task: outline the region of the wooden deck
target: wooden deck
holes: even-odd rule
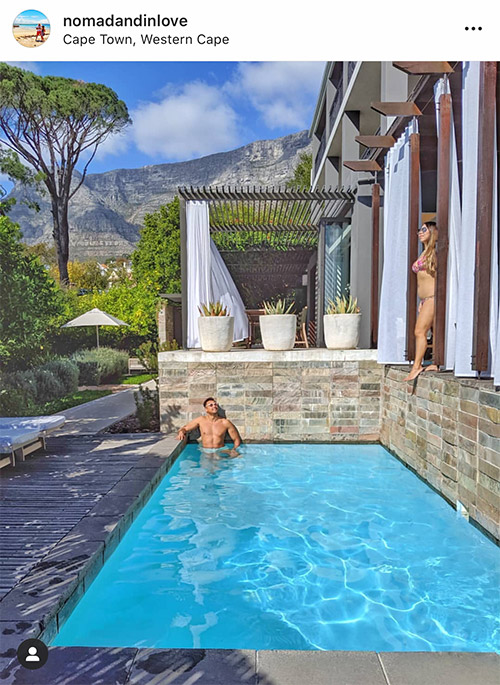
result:
[[[2,552],[0,567],[0,617],[1,659],[11,661],[20,642],[27,637],[40,637],[48,642],[57,629],[58,614],[71,596],[74,603],[84,590],[84,579],[90,582],[114,548],[142,505],[174,459],[171,452],[182,445],[173,438],[155,434],[67,436],[47,440],[47,451],[37,453],[25,462],[0,470],[0,543]]]

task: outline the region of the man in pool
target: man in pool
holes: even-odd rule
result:
[[[238,431],[232,422],[218,415],[219,406],[214,398],[208,397],[203,403],[206,413],[205,415],[192,420],[178,430],[177,440],[183,440],[189,431],[199,428],[202,442],[202,446],[205,451],[209,451],[213,453],[215,457],[220,454],[226,454],[231,457],[237,457],[241,456],[237,449],[241,443],[241,438]],[[233,441],[233,448],[229,450],[219,451],[224,445],[224,441],[226,430]]]

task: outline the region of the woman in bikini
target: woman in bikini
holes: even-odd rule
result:
[[[415,359],[411,370],[404,380],[409,381],[414,380],[424,370],[422,363],[427,346],[427,334],[433,325],[436,265],[436,245],[438,234],[436,223],[432,221],[424,222],[418,233],[419,239],[425,248],[422,253],[412,266],[412,271],[417,275],[417,290],[420,301],[417,320],[415,326]],[[435,365],[432,365],[431,369],[436,369]]]

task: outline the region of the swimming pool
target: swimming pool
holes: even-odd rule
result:
[[[51,644],[55,645],[203,648],[376,650],[380,651],[497,651],[499,647],[500,583],[500,549],[454,512],[448,504],[379,445],[296,445],[244,445],[241,458],[216,461],[200,454],[198,446],[188,444]]]

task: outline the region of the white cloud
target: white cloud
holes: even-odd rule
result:
[[[103,142],[99,144],[95,157],[95,159],[102,159],[109,155],[118,155],[125,154],[128,150],[131,144],[131,136],[128,126],[124,131],[109,135]],[[92,153],[89,150],[83,158],[87,157]]]
[[[253,106],[261,115],[267,126],[271,128],[290,127],[303,128],[309,125],[313,107],[316,101],[324,68],[324,62],[264,62],[260,63],[239,63],[235,79],[226,85],[227,93],[248,98]]]
[[[182,89],[174,90],[170,88],[162,90],[163,98],[159,103],[150,102],[140,105],[131,115],[134,122],[131,134],[138,149],[152,157],[166,157],[170,159],[185,160],[230,149],[239,144],[239,136],[236,113],[229,103],[223,90],[200,82],[191,82],[183,85]]]
[[[38,63],[34,62],[19,62],[11,61],[6,63],[12,66],[17,67],[26,71],[30,71],[36,74],[40,74],[40,68]]]

